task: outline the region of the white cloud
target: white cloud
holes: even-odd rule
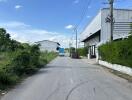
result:
[[[8,22],[0,23],[0,27],[2,27],[6,29],[8,33],[12,34],[11,35],[11,38],[21,42],[28,42],[32,43],[42,40],[51,40],[57,42],[58,42],[64,47],[68,47],[69,43],[70,39],[69,41],[69,36],[68,36],[63,33],[54,32],[42,29],[34,28],[30,25],[28,25],[22,22],[12,21],[13,22]]]
[[[6,2],[8,0],[0,0],[0,2]]]
[[[91,6],[88,6],[88,8],[91,8]]]
[[[75,27],[72,25],[68,25],[64,27],[67,29],[73,29]]]
[[[85,16],[88,18],[92,17],[88,15],[89,16]]]
[[[2,26],[7,27],[11,29],[16,29],[16,27],[18,27],[22,29],[26,27],[26,28],[29,27],[30,27],[30,25],[26,25],[25,23],[14,21],[11,22],[1,23],[1,25],[4,25]]]
[[[113,5],[116,6],[117,4],[115,1]]]
[[[78,4],[80,0],[74,0],[73,4],[74,2],[74,4]]]
[[[19,9],[23,7],[24,6],[19,5],[15,5],[15,9]]]

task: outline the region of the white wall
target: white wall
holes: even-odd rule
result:
[[[60,46],[55,42],[49,41],[42,41],[40,42],[36,42],[39,43],[41,45],[40,48],[41,51],[46,51],[51,52],[52,51],[57,52],[56,48]]]
[[[129,67],[116,64],[112,64],[105,61],[103,61],[99,60],[99,64],[114,70],[127,74],[131,76],[132,76],[132,68],[129,68]]]

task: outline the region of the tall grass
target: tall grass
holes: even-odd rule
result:
[[[41,52],[40,59],[41,60],[44,62],[48,63],[52,60],[57,57],[58,54],[54,52],[50,52],[44,51],[46,52]]]
[[[51,52],[40,52],[40,54],[35,53],[33,52],[31,53],[24,51],[19,50],[21,51],[9,52],[0,52],[0,89],[2,89],[2,90],[7,88],[11,86],[16,84],[22,77],[26,75],[26,76],[29,75],[33,74],[37,71],[42,67],[43,67],[52,60],[56,57],[57,57],[57,53]]]

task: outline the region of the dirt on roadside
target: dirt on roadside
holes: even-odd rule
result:
[[[104,66],[99,65],[102,67],[106,70],[120,77],[125,79],[129,82],[132,83],[132,76],[125,74],[115,70],[108,68]]]
[[[1,100],[2,96],[3,96],[8,93],[6,92],[8,91],[4,91],[0,90],[0,100]]]

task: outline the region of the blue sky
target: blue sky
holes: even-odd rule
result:
[[[108,5],[107,4],[103,4],[103,2],[107,2],[107,0],[91,0],[91,3],[90,0],[0,0],[0,27],[6,28],[9,33],[11,34],[12,38],[17,40],[21,42],[34,42],[42,40],[52,40],[60,43],[62,46],[67,47],[72,36],[73,38],[74,36],[73,32],[71,28],[75,25],[79,25],[79,30],[78,28],[79,34],[87,24],[93,19],[100,9],[104,7],[108,7]],[[117,8],[127,8],[132,9],[132,0],[115,0],[115,2],[114,6]],[[82,14],[85,9],[86,8],[87,12],[86,14]],[[89,2],[89,3],[88,7],[86,2]],[[82,24],[80,24],[80,20]],[[82,22],[81,20],[83,18]]]

